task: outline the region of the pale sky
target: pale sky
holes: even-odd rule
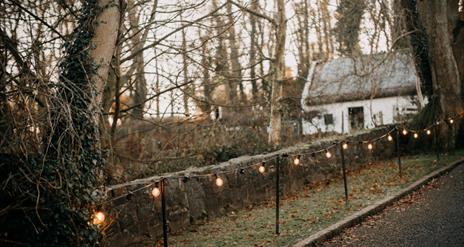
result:
[[[293,72],[297,71],[297,64],[295,55],[297,49],[294,38],[291,34],[295,29],[295,21],[292,1],[286,1],[286,13],[288,20],[287,34],[286,55],[285,60],[288,67],[292,68]],[[178,80],[179,85],[183,81],[182,72],[182,61],[180,56],[168,55],[163,55],[159,62],[163,70],[167,73],[178,74],[175,78],[171,78],[171,80]],[[360,45],[363,53],[369,53],[369,39],[373,31],[373,26],[367,19],[367,12],[362,23],[362,32],[360,35]],[[184,12],[183,17],[184,20],[193,20],[203,15],[211,10],[211,1],[207,1],[206,6],[196,10]],[[154,87],[154,83],[156,79],[154,75],[155,71],[155,63],[153,62],[147,65],[146,71],[150,73],[146,76],[150,87]],[[170,94],[168,93],[161,97],[161,102],[160,106],[161,112],[170,112]],[[181,91],[177,90],[173,93],[176,95],[175,113],[183,113],[183,103]],[[249,43],[248,35],[249,27],[249,23],[243,31],[236,24],[236,33],[241,36],[241,41],[245,44]],[[175,23],[166,27],[156,29],[156,35],[159,37],[179,26],[181,24]],[[187,28],[187,38],[189,43],[197,41],[198,34],[196,28]],[[265,6],[267,15],[272,16],[274,10],[273,1],[261,1],[261,6]],[[248,13],[238,11],[236,17],[237,23],[241,24],[248,19]],[[169,38],[169,43],[180,46],[181,38],[181,33],[179,32]],[[386,39],[382,35],[379,40],[379,51],[386,51]],[[329,4],[329,10],[332,14],[336,8],[335,0],[331,0]],[[173,1],[165,0],[159,0],[159,6],[168,6]],[[152,49],[144,53],[147,61],[154,56]],[[155,114],[155,106],[153,102],[152,104],[147,105],[149,113]],[[246,67],[248,63],[248,57],[245,56],[241,58],[242,67]],[[162,84],[166,88],[170,87],[174,84],[169,83],[168,80],[163,80]],[[308,38],[313,42],[316,42],[316,36],[313,31]],[[172,19],[172,14],[159,14],[160,19],[171,17]],[[192,67],[189,68],[191,77],[196,70]],[[252,86],[245,82],[245,86],[249,91]],[[158,47],[160,51],[167,48],[162,46]],[[316,4],[315,0],[310,0],[310,4]],[[336,20],[332,18],[332,25],[336,24]],[[242,75],[246,77],[248,72],[246,70]],[[248,5],[250,1],[245,1],[244,6]],[[195,111],[192,103],[191,112]],[[154,93],[151,89],[150,93]]]

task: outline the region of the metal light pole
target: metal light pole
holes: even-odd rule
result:
[[[281,155],[278,155],[277,159],[276,170],[276,176],[275,193],[276,213],[275,225],[276,235],[279,235],[280,233],[279,225],[280,223],[279,219],[280,215],[280,171],[281,159]]]
[[[400,131],[398,127],[398,125],[396,125],[396,146],[397,162],[399,170],[399,176],[402,177],[402,168],[401,159],[400,142]]]
[[[163,234],[163,241],[164,247],[168,247],[168,227],[167,222],[166,207],[165,188],[165,178],[164,178],[160,181],[161,193],[161,200],[162,216]]]
[[[347,181],[346,172],[345,161],[344,152],[343,143],[340,143],[340,149],[341,159],[342,169],[344,185],[345,197],[345,202],[348,203],[348,192]]]

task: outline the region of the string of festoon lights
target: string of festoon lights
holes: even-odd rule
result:
[[[129,191],[118,196],[102,202],[97,205],[104,205],[114,201],[125,197],[129,199],[134,194],[140,191],[148,189],[152,198],[157,199],[162,198],[162,207],[165,207],[164,203],[164,187],[166,179],[182,179],[185,183],[191,178],[213,178],[214,185],[221,188],[225,183],[223,178],[225,174],[232,173],[245,174],[248,169],[252,168],[260,174],[265,175],[269,170],[270,166],[268,165],[269,161],[279,161],[283,157],[287,157],[291,158],[291,163],[296,166],[307,166],[301,161],[305,156],[309,155],[314,158],[318,155],[322,154],[326,159],[330,159],[334,158],[333,150],[339,147],[347,152],[351,144],[359,144],[366,149],[371,152],[375,149],[376,143],[385,139],[389,142],[393,142],[398,137],[400,133],[404,136],[410,134],[415,139],[419,139],[421,134],[428,136],[432,135],[435,128],[441,124],[445,123],[450,126],[454,124],[456,118],[462,118],[464,115],[459,115],[454,117],[448,117],[442,120],[437,121],[423,129],[416,129],[408,128],[405,123],[391,125],[391,128],[385,133],[373,139],[356,141],[344,140],[336,142],[316,150],[311,150],[295,152],[283,153],[262,159],[258,163],[253,163],[237,168],[226,170],[214,173],[202,174],[193,174],[162,177],[157,177],[156,179],[144,182],[146,184],[134,190]],[[106,213],[102,210],[95,210],[90,222],[95,225],[99,226],[104,224],[107,219]],[[104,187],[104,194],[106,195],[112,189]],[[163,212],[163,219],[166,226],[166,217]],[[168,231],[164,228],[164,235]],[[393,136],[394,131],[398,136]],[[130,186],[134,184],[128,184],[124,186]],[[346,188],[346,180],[345,185]]]

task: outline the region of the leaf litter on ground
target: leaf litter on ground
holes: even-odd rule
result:
[[[434,161],[434,155],[420,155],[403,158],[403,178],[398,177],[398,169],[395,162],[389,161],[379,162],[348,173],[349,203],[345,205],[343,186],[341,178],[334,179],[329,182],[312,183],[301,190],[298,194],[283,198],[281,204],[281,232],[280,236],[275,236],[275,210],[273,201],[234,212],[226,216],[213,219],[201,225],[190,226],[191,229],[175,236],[170,236],[170,245],[179,246],[290,246],[299,240],[312,234],[361,209],[386,196],[398,191],[432,171],[441,167],[453,160],[460,158],[464,153],[464,149],[452,155],[444,156],[439,165]],[[416,192],[402,199],[391,208],[399,207],[401,203],[411,203],[421,197]],[[381,215],[369,217],[366,222],[376,221]],[[436,187],[433,181],[425,187]],[[353,235],[353,239],[359,238]]]

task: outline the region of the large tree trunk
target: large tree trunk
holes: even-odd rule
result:
[[[459,70],[453,53],[452,44],[452,37],[449,35],[447,1],[430,1],[402,0],[402,4],[405,14],[408,31],[414,31],[411,35],[410,40],[415,56],[416,67],[428,94],[432,96],[432,102],[438,105],[439,112],[435,114],[439,119],[446,119],[456,115],[462,113],[463,109]],[[446,149],[453,149],[455,145],[455,135],[457,129],[450,125],[441,125],[440,132],[440,138]],[[421,30],[422,22],[426,31]],[[433,86],[429,88],[429,83]],[[429,69],[426,65],[429,64]]]
[[[458,67],[461,84],[461,95],[464,100],[464,0],[448,0],[448,27],[450,32],[451,38],[451,44],[453,49],[454,57],[456,61]]]
[[[283,90],[282,86],[284,78],[285,68],[285,54],[286,32],[286,25],[285,0],[277,0],[277,14],[278,16],[277,29],[275,33],[276,41],[274,62],[273,71],[271,103],[271,109],[269,137],[268,141],[272,144],[279,145],[281,141],[282,118],[282,114],[281,99]]]
[[[97,95],[96,94],[94,105],[99,108],[101,105],[104,87],[107,79],[111,61],[115,48],[116,40],[117,40],[120,17],[119,12],[119,1],[115,0],[98,0],[98,5],[104,9],[97,19],[97,24],[95,28],[95,35],[92,39],[91,43],[94,48],[90,51],[90,55],[97,67],[97,71],[92,77],[92,81],[95,83]]]
[[[429,49],[427,34],[419,17],[416,0],[394,0],[396,1],[400,1],[401,8],[397,9],[402,11],[400,13],[397,21],[401,23],[394,24],[399,26],[404,23],[406,29],[406,33],[409,33],[409,40],[411,47],[416,70],[422,84],[423,91],[427,96],[431,96],[433,93],[433,86],[430,61],[429,56]]]
[[[108,75],[110,63],[115,50],[120,20],[119,0],[100,0],[96,2],[89,1],[84,3],[80,25],[73,33],[72,40],[66,48],[66,55],[60,65],[60,81],[57,87],[56,94],[51,101],[52,108],[51,117],[52,125],[42,142],[49,144],[45,146],[43,151],[44,157],[38,162],[43,162],[40,169],[40,179],[51,185],[55,184],[60,186],[34,186],[32,194],[39,192],[40,198],[35,206],[42,209],[39,221],[48,223],[46,225],[36,224],[44,228],[38,231],[44,240],[53,241],[52,245],[59,243],[63,246],[96,246],[96,229],[88,224],[95,200],[93,193],[103,182],[102,172],[105,162],[101,142],[99,127],[101,117],[102,95]],[[72,226],[65,229],[64,224]]]
[[[310,64],[310,47],[308,38],[309,34],[309,1],[305,0],[301,5],[296,5],[295,8],[297,8],[296,14],[298,22],[298,30],[296,34],[299,49],[298,50],[298,66],[297,64],[298,69],[296,78],[294,81],[293,86],[298,90],[302,90],[306,81],[308,75]],[[296,99],[298,103],[294,104],[300,106],[294,110],[298,110],[298,113],[296,115],[298,119],[298,136],[302,136],[302,125],[303,121],[301,111],[301,106],[299,103],[302,98],[294,99],[293,97],[292,101]],[[324,38],[326,45],[326,50],[324,54],[324,58],[328,59],[331,55],[331,48],[329,44],[330,34],[329,36],[328,30],[324,30]],[[327,1],[321,1],[321,10],[323,18],[328,18],[328,12],[324,13],[326,6],[324,7],[325,4],[328,4]],[[330,21],[329,24],[324,25],[330,26]]]
[[[453,52],[451,40],[448,29],[447,5],[447,1],[424,1],[418,3],[421,18],[426,25],[427,34],[430,47],[429,53],[432,71],[433,86],[435,95],[439,97],[440,107],[444,117],[449,116],[453,116],[463,111],[461,93],[459,71]]]

